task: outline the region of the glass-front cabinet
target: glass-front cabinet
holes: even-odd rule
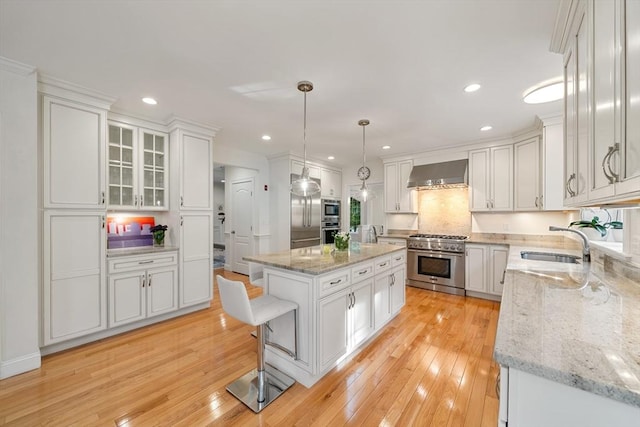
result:
[[[124,124],[114,122],[110,122],[108,128],[108,174],[109,178],[108,193],[108,209],[120,209],[167,210],[167,193],[168,137],[165,133],[138,128]]]

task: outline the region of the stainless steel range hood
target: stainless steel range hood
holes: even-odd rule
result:
[[[414,166],[411,172],[407,184],[407,188],[428,189],[463,187],[468,186],[468,159],[431,164]]]

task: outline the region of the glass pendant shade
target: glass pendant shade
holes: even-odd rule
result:
[[[368,119],[362,119],[358,121],[358,125],[362,127],[363,132],[362,153],[363,159],[362,163],[362,167],[358,171],[358,178],[362,180],[362,185],[360,189],[358,200],[362,202],[366,202],[370,197],[369,191],[366,185],[366,181],[370,176],[370,169],[366,166],[365,135],[365,127],[371,123]]]
[[[291,183],[291,193],[297,196],[307,197],[316,194],[321,191],[320,185],[314,180],[310,179],[309,174],[309,169],[306,164],[306,94],[313,89],[313,83],[306,81],[302,81],[298,83],[298,89],[304,93],[304,121],[303,144],[304,156],[303,169],[300,177]]]

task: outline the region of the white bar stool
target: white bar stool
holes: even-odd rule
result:
[[[263,265],[251,262],[249,262],[249,280],[252,285],[260,287],[264,287],[263,270]]]
[[[250,300],[243,282],[229,280],[217,274],[216,277],[222,305],[225,312],[236,319],[257,327],[257,367],[228,385],[226,389],[253,411],[258,413],[295,383],[293,379],[271,366],[266,366],[264,359],[264,352],[265,344],[272,345],[286,352],[293,357],[297,359],[297,303],[280,299],[270,295],[264,295]],[[276,344],[267,342],[265,335],[267,322],[291,311],[294,315],[295,337],[295,351],[293,352]]]

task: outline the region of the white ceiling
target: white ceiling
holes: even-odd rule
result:
[[[562,101],[532,106],[521,102],[522,92],[535,84],[562,75],[562,57],[548,50],[559,0],[238,0],[232,1],[152,0],[0,0],[0,55],[37,67],[40,72],[117,97],[114,108],[162,122],[173,115],[219,127],[217,143],[267,155],[288,151],[301,154],[303,95],[296,88],[298,80],[311,80],[316,88],[308,94],[308,156],[321,159],[334,154],[336,166],[361,162],[362,132],[357,119],[367,118],[367,157],[415,152],[508,136],[533,125],[535,116],[560,113]],[[473,81],[482,84],[481,91],[467,95],[462,88]],[[139,102],[142,96],[155,96],[160,104],[152,108]],[[491,132],[478,131],[485,123],[494,126]],[[274,138],[267,143],[259,139],[265,132]],[[385,143],[393,147],[387,151],[380,149]]]

